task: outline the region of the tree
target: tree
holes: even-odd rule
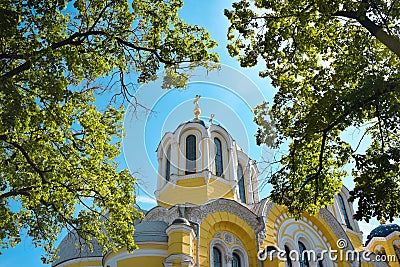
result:
[[[287,149],[277,159],[278,165],[269,180],[273,186],[271,196],[273,200],[288,207],[289,212],[298,215],[305,211],[316,213],[322,207],[332,204],[333,197],[340,190],[343,178],[347,175],[344,166],[350,162],[354,163],[352,174],[356,186],[351,192],[351,201],[358,200],[358,209],[354,218],[368,220],[372,217],[382,217],[392,219],[400,216],[400,178],[399,174],[400,152],[400,101],[399,59],[400,55],[399,26],[400,1],[340,1],[308,1],[304,0],[282,1],[256,0],[253,7],[249,1],[243,0],[233,4],[233,10],[224,10],[231,23],[228,34],[229,43],[228,49],[231,56],[237,57],[243,67],[255,66],[261,58],[267,63],[265,71],[260,72],[260,76],[270,78],[273,86],[279,88],[271,107],[266,103],[260,104],[255,110],[255,121],[260,126],[256,135],[258,143],[265,143],[273,148],[286,145]],[[363,133],[360,141],[370,138],[369,147],[364,151],[360,151],[357,144],[349,144],[343,136],[352,129],[358,129]]]
[[[168,74],[164,84],[165,88],[184,86],[187,78],[184,70],[199,65],[206,65],[207,61],[218,61],[217,56],[209,51],[216,45],[205,30],[195,25],[189,25],[178,18],[178,11],[183,5],[182,0],[131,0],[49,1],[1,1],[0,6],[0,165],[0,248],[7,248],[20,242],[23,235],[31,236],[35,246],[44,246],[46,253],[44,260],[48,261],[55,254],[54,242],[63,227],[76,231],[82,239],[89,243],[93,239],[97,240],[106,250],[125,247],[130,251],[136,248],[133,238],[133,222],[142,216],[135,206],[135,180],[127,170],[119,170],[116,159],[120,153],[123,110],[111,102],[102,112],[95,104],[95,92],[99,90],[110,90],[116,86],[120,88],[117,93],[127,98],[132,90],[133,81],[127,82],[124,75],[130,72],[138,73],[137,82],[141,84],[156,78],[156,72],[163,68]],[[98,77],[119,77],[109,82],[110,86],[101,89],[95,82]]]

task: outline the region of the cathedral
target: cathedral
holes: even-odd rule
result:
[[[140,248],[129,254],[124,248],[116,252],[102,253],[101,247],[95,245],[93,251],[78,246],[79,241],[74,233],[70,233],[60,242],[57,260],[53,262],[52,267],[93,267],[97,266],[112,267],[176,267],[180,266],[199,267],[316,267],[379,266],[400,267],[400,226],[395,224],[387,224],[382,220],[381,225],[372,231],[364,244],[357,221],[353,220],[353,204],[348,202],[349,190],[344,186],[334,200],[334,205],[320,210],[317,215],[311,216],[305,213],[298,221],[290,217],[285,208],[272,202],[268,198],[260,199],[258,188],[258,170],[256,164],[241,148],[224,128],[212,122],[204,122],[199,117],[198,95],[195,100],[194,119],[180,124],[175,131],[165,133],[157,148],[158,174],[155,195],[158,205],[145,213],[144,219],[135,224],[134,241]]]

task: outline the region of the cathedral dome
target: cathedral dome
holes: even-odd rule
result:
[[[208,123],[199,118],[199,110],[198,101],[201,96],[197,95],[195,101],[195,118],[189,121],[180,124],[174,131],[165,133],[157,148],[158,170],[157,186],[155,192],[155,196],[159,205],[169,208],[177,204],[188,203],[199,205],[213,199],[224,198],[237,200],[242,203],[251,204],[259,202],[258,185],[258,171],[256,163],[240,147],[226,129],[214,121],[215,114],[210,114]]]
[[[94,239],[93,250],[94,251],[90,251],[89,247],[77,236],[76,232],[70,232],[61,242],[59,246],[58,258],[53,262],[52,267],[54,267],[64,262],[76,259],[82,258],[103,257],[102,248]],[[145,222],[141,222],[135,225],[134,239],[136,243],[141,242],[168,242],[168,237],[166,233],[167,223],[160,221],[147,221]]]
[[[52,264],[53,267],[70,260],[81,258],[101,257],[103,256],[102,252],[102,248],[94,239],[93,248],[91,252],[89,246],[84,243],[84,241],[78,237],[77,233],[73,231],[73,232],[68,233],[68,235],[63,239],[58,247],[59,251],[57,255],[57,259]]]
[[[366,243],[367,245],[371,240],[372,238],[377,237],[385,237],[396,231],[400,232],[400,226],[396,224],[382,224],[380,225],[371,231],[372,232],[368,235]]]
[[[207,128],[207,127],[204,121],[202,120],[191,120],[193,121],[189,121],[193,123],[198,123],[204,127]]]

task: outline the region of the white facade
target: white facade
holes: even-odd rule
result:
[[[223,127],[213,124],[206,126],[203,121],[198,120],[181,124],[174,132],[167,132],[162,139],[157,149],[157,154],[159,166],[158,173],[157,188],[155,192],[156,198],[169,183],[175,184],[180,180],[202,177],[208,182],[211,177],[231,186],[235,193],[235,200],[240,200],[238,182],[240,178],[237,174],[238,172],[238,163],[242,167],[244,174],[246,199],[246,203],[251,204],[259,201],[258,186],[257,178],[258,172],[255,161],[251,160],[236,143],[232,137]],[[196,142],[196,149],[195,172],[187,175],[186,138],[191,135],[195,136]],[[221,141],[222,161],[223,170],[222,175],[217,175],[216,166],[216,146],[214,142],[216,138]],[[169,181],[168,178],[168,159],[169,161]],[[170,159],[168,152],[170,149]]]

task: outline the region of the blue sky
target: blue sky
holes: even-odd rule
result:
[[[174,131],[180,123],[193,119],[193,100],[196,94],[200,94],[202,97],[199,102],[202,111],[201,116],[207,122],[211,113],[215,114],[215,121],[227,129],[242,148],[254,159],[259,160],[261,155],[268,156],[268,153],[263,153],[263,149],[256,145],[254,135],[257,128],[253,121],[251,108],[265,100],[271,102],[276,89],[272,88],[268,79],[260,79],[257,72],[263,68],[262,64],[256,67],[242,70],[236,60],[229,57],[226,50],[226,34],[229,24],[223,14],[223,10],[230,7],[230,1],[200,0],[186,1],[180,15],[186,22],[203,26],[211,33],[211,37],[218,41],[219,45],[215,50],[220,56],[220,60],[223,65],[221,70],[208,75],[200,70],[194,73],[186,90],[161,90],[159,81],[146,85],[139,89],[136,95],[141,103],[153,109],[154,113],[148,115],[143,112],[139,112],[134,115],[128,112],[125,121],[127,135],[123,143],[123,152],[120,162],[121,167],[127,167],[138,176],[141,186],[138,192],[139,205],[145,209],[151,208],[155,202],[153,196],[157,165],[155,151],[160,140],[164,133],[168,131]],[[2,251],[3,255],[0,256],[0,267],[11,266],[43,266],[40,260],[42,250],[34,247],[28,238],[15,248]],[[366,234],[379,224],[375,219],[369,223],[361,222],[360,227]],[[261,193],[261,197],[266,197],[270,187],[266,186]],[[348,187],[352,188],[352,181],[350,177],[345,179],[345,183]]]
[[[124,155],[127,166],[138,178],[141,185],[138,198],[140,206],[145,209],[151,208],[155,203],[153,195],[157,172],[157,161],[155,151],[161,138],[166,132],[175,130],[180,123],[193,119],[194,98],[198,93],[202,96],[199,102],[202,111],[201,116],[204,121],[208,121],[210,114],[215,114],[215,121],[228,130],[240,146],[254,159],[259,159],[262,152],[261,148],[256,145],[254,135],[257,129],[251,109],[263,101],[271,101],[276,90],[271,86],[269,80],[259,78],[258,71],[262,70],[262,66],[246,69],[241,69],[237,61],[229,56],[226,49],[226,35],[229,24],[223,13],[224,8],[230,8],[230,3],[226,1],[191,1],[186,1],[180,15],[186,22],[205,27],[210,33],[212,38],[218,41],[219,45],[214,51],[218,53],[222,65],[221,69],[208,74],[204,71],[198,70],[191,75],[190,82],[185,90],[161,90],[161,79],[140,88],[136,94],[137,98],[154,112],[150,115],[140,112],[134,115],[128,112],[125,121],[127,136],[124,140]]]

